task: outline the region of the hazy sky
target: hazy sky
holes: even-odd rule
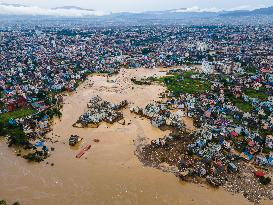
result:
[[[67,5],[72,6],[79,6],[85,8],[107,11],[133,11],[162,10],[182,8],[188,7],[210,8],[214,8],[233,9],[233,8],[252,9],[258,7],[269,6],[273,6],[273,0],[0,0],[0,2],[9,3],[15,3],[27,5],[44,7],[48,8]]]

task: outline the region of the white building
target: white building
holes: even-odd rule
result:
[[[210,74],[213,72],[213,67],[212,63],[207,61],[203,61],[202,64],[201,70],[203,73]]]

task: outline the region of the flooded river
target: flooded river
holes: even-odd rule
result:
[[[0,199],[5,199],[10,204],[18,200],[23,205],[97,205],[174,205],[215,204],[219,205],[224,204],[251,204],[239,195],[233,195],[222,190],[214,190],[205,186],[183,183],[171,174],[162,172],[153,168],[143,167],[134,154],[135,148],[135,141],[140,137],[144,137],[150,140],[165,136],[169,131],[164,132],[150,125],[149,121],[132,114],[127,109],[123,111],[126,123],[124,126],[117,123],[113,125],[103,124],[98,128],[75,128],[71,126],[86,109],[86,105],[92,96],[97,95],[112,102],[119,102],[126,99],[132,104],[144,107],[149,102],[159,99],[159,93],[163,92],[164,88],[158,85],[144,86],[137,86],[132,84],[130,79],[134,76],[138,78],[165,74],[159,69],[150,70],[144,69],[136,70],[122,70],[118,75],[108,78],[102,75],[93,75],[73,93],[64,98],[65,103],[62,111],[63,117],[59,120],[54,120],[53,131],[48,135],[59,142],[52,144],[48,142],[47,146],[56,148],[48,159],[39,164],[27,163],[24,159],[15,156],[14,150],[7,147],[4,142],[0,142]],[[71,134],[77,134],[84,138],[79,147],[71,149],[68,143],[68,139]],[[76,159],[75,156],[80,148],[91,143],[91,149],[80,159]],[[99,139],[100,143],[94,143],[93,139]]]

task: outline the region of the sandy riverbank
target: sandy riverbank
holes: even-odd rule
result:
[[[171,174],[162,172],[153,168],[143,167],[134,154],[135,148],[134,141],[139,137],[145,137],[150,140],[165,136],[169,131],[164,132],[150,125],[149,121],[132,114],[126,109],[124,113],[126,124],[125,126],[118,124],[110,125],[104,124],[96,129],[87,128],[83,129],[71,127],[86,109],[86,105],[92,96],[99,95],[104,99],[115,103],[125,100],[142,107],[151,101],[159,99],[159,94],[164,91],[163,87],[157,85],[145,86],[137,86],[132,84],[130,78],[135,77],[139,78],[165,74],[158,69],[139,69],[137,70],[122,70],[118,75],[108,78],[102,75],[96,75],[92,76],[78,88],[77,92],[70,94],[64,98],[65,104],[63,110],[63,116],[61,120],[55,120],[52,132],[48,135],[59,142],[47,145],[55,148],[50,158],[39,164],[31,164],[17,156],[1,141],[0,146],[0,197],[10,202],[18,201],[23,205],[38,205],[55,204],[76,205],[86,204],[95,205],[122,204],[126,205],[149,204],[165,205],[215,204],[219,205],[250,204],[243,196],[230,194],[222,190],[216,190],[203,186],[191,184],[184,184]],[[72,134],[77,134],[84,138],[79,148],[87,144],[92,144],[91,150],[79,160],[75,158],[78,149],[73,149],[68,146],[68,137]],[[95,138],[100,139],[99,143],[92,142]],[[54,166],[49,165],[54,162]]]

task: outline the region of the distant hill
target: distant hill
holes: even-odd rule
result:
[[[273,6],[271,7],[258,9],[253,11],[252,13],[258,14],[269,15],[273,15]]]
[[[251,11],[241,10],[243,11],[234,11],[223,14],[221,15],[224,16],[247,16],[264,15],[273,15],[273,5],[272,7],[262,8]]]

